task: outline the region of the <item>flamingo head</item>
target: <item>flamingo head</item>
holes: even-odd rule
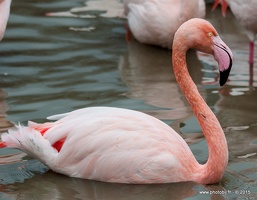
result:
[[[179,48],[188,48],[183,50],[190,48],[198,50],[205,53],[212,54],[214,58],[218,63],[218,67],[220,72],[220,78],[219,82],[222,87],[225,84],[227,80],[232,66],[233,56],[232,52],[228,46],[224,43],[213,26],[207,21],[202,19],[195,18],[189,20],[180,26],[175,35],[174,41],[177,40],[181,41],[184,43],[179,45]],[[172,44],[175,45],[175,42]]]
[[[212,7],[212,11],[214,11],[218,5],[219,4],[221,4],[222,12],[223,17],[227,16],[226,15],[228,4],[226,1],[227,0],[215,0],[215,1]]]

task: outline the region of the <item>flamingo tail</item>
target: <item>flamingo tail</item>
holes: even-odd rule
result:
[[[6,147],[17,148],[34,157],[38,159],[42,162],[47,165],[49,164],[48,161],[53,161],[56,157],[58,153],[56,149],[52,147],[48,140],[45,139],[39,131],[34,129],[30,127],[25,127],[21,125],[16,125],[15,129],[9,129],[8,132],[2,134],[1,137],[2,141],[0,144],[0,148]]]

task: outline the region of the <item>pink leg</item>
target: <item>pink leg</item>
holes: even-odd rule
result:
[[[249,55],[249,62],[251,65],[254,61],[254,41],[250,41],[249,46],[250,47],[249,52],[250,50]]]
[[[254,79],[253,78],[253,63],[250,63],[249,66],[249,86],[253,86]]]
[[[212,7],[212,11],[214,11],[220,2],[219,0],[215,0],[215,1]]]
[[[126,30],[126,34],[125,38],[127,43],[130,43],[132,41],[133,37],[133,35],[129,28],[130,27],[126,24],[124,24],[124,26]]]

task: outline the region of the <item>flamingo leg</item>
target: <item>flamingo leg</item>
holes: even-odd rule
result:
[[[253,63],[249,63],[249,86],[253,86],[254,79],[253,74]]]
[[[254,61],[254,41],[250,41],[249,44],[249,62],[251,65]]]
[[[224,18],[226,15],[228,5],[226,1],[224,0],[222,2],[222,14]]]
[[[215,1],[213,5],[211,10],[214,11],[220,2],[220,0],[215,0]]]
[[[222,14],[224,18],[226,15],[228,5],[226,1],[224,0],[215,0],[215,1],[212,7],[212,11],[214,11],[218,5],[219,4],[221,4],[222,10]]]
[[[126,32],[125,38],[127,43],[130,43],[132,41],[133,37],[133,35],[128,25],[127,24],[123,25],[125,26]]]

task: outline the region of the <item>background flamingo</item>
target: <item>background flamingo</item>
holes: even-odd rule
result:
[[[1,41],[4,35],[7,23],[9,16],[10,10],[11,0],[1,0],[0,3],[0,41]]]
[[[189,147],[180,135],[163,122],[149,115],[136,111],[118,108],[104,107],[92,107],[50,117],[49,119],[58,121],[39,124],[30,121],[27,128],[18,124],[17,129],[1,135],[2,140],[1,147],[9,147],[18,148],[37,158],[56,172],[65,174],[69,176],[109,182],[130,183],[161,183],[187,181],[192,181],[204,184],[216,183],[221,179],[228,161],[228,154],[227,143],[222,129],[217,119],[200,95],[187,70],[186,61],[186,53],[189,48],[195,48],[213,55],[219,64],[221,86],[226,83],[232,63],[232,52],[220,38],[211,24],[201,19],[192,19],[183,24],[178,30],[174,39],[172,60],[176,79],[196,116],[202,128],[209,147],[209,159],[203,166],[197,162]]]
[[[139,41],[143,43],[161,46],[162,47],[171,49],[174,36],[175,33],[181,24],[188,20],[192,18],[197,17],[203,18],[205,15],[205,4],[204,0],[189,0],[191,1],[183,0],[124,0],[125,15],[127,16],[129,28],[135,38]]]
[[[257,1],[255,0],[249,0],[246,2],[242,0],[216,0],[213,6],[213,11],[220,2],[222,6],[222,13],[224,17],[226,14],[226,10],[228,5],[238,21],[245,29],[250,42],[249,43],[249,62],[250,64],[254,62],[254,42],[256,38],[257,30],[257,11],[256,13],[257,5]]]

